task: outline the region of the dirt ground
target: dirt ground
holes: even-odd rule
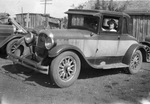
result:
[[[79,79],[71,86],[67,88],[58,88],[54,87],[52,83],[50,83],[49,78],[49,76],[35,72],[30,73],[26,72],[27,68],[23,67],[18,67],[19,70],[17,71],[11,61],[4,59],[0,58],[0,100],[1,104],[150,104],[150,64],[148,63],[143,63],[143,66],[141,71],[137,74],[133,75],[127,74],[121,69],[99,70],[94,69],[90,69],[90,68],[83,71],[80,75]]]

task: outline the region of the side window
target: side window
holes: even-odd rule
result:
[[[104,16],[103,18],[102,27],[102,31],[103,31],[106,32],[104,31],[109,32],[118,32],[118,27],[119,17],[118,17]]]
[[[69,20],[70,24],[70,27],[74,28],[78,28],[90,30],[91,31],[97,33],[98,31],[99,17],[91,15],[72,15],[70,21]]]
[[[128,33],[127,26],[127,19],[125,18],[123,18],[123,25],[122,23],[123,28],[123,32],[124,34]]]
[[[91,17],[85,16],[84,19],[84,27],[88,29],[96,32],[98,28],[98,20],[99,18],[98,17],[90,16]]]

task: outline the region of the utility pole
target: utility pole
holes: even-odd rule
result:
[[[23,12],[23,7],[21,7],[21,25],[24,26],[24,20],[23,17],[24,19]]]
[[[40,4],[44,4],[44,14],[46,14],[46,8],[48,4],[53,4],[49,2],[53,0],[45,0],[40,2],[42,3]]]
[[[53,0],[45,0],[40,2],[42,3],[40,4],[44,4],[44,11],[45,21],[44,26],[47,27],[48,25],[47,21],[48,21],[47,17],[46,16],[46,6],[49,4],[53,4],[49,2]]]

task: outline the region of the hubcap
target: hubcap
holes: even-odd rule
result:
[[[76,71],[76,63],[75,59],[71,56],[68,56],[66,57],[61,60],[59,65],[58,68],[59,69],[58,72],[60,79],[64,81],[68,81],[72,79],[73,78]]]
[[[141,59],[140,54],[138,53],[136,53],[133,57],[131,61],[131,67],[134,71],[135,70],[140,66],[141,62],[140,63]]]

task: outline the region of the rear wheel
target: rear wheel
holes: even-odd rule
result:
[[[62,53],[54,59],[52,60],[50,68],[50,76],[53,82],[59,87],[67,87],[71,85],[75,82],[79,75],[81,66],[80,60],[78,56],[73,52],[69,51],[67,51]]]
[[[130,60],[129,68],[129,72],[132,74],[137,73],[139,72],[142,66],[142,61],[143,59],[142,54],[140,50],[136,50],[132,56]]]
[[[146,62],[150,62],[150,47],[148,46],[145,47],[146,53]]]

